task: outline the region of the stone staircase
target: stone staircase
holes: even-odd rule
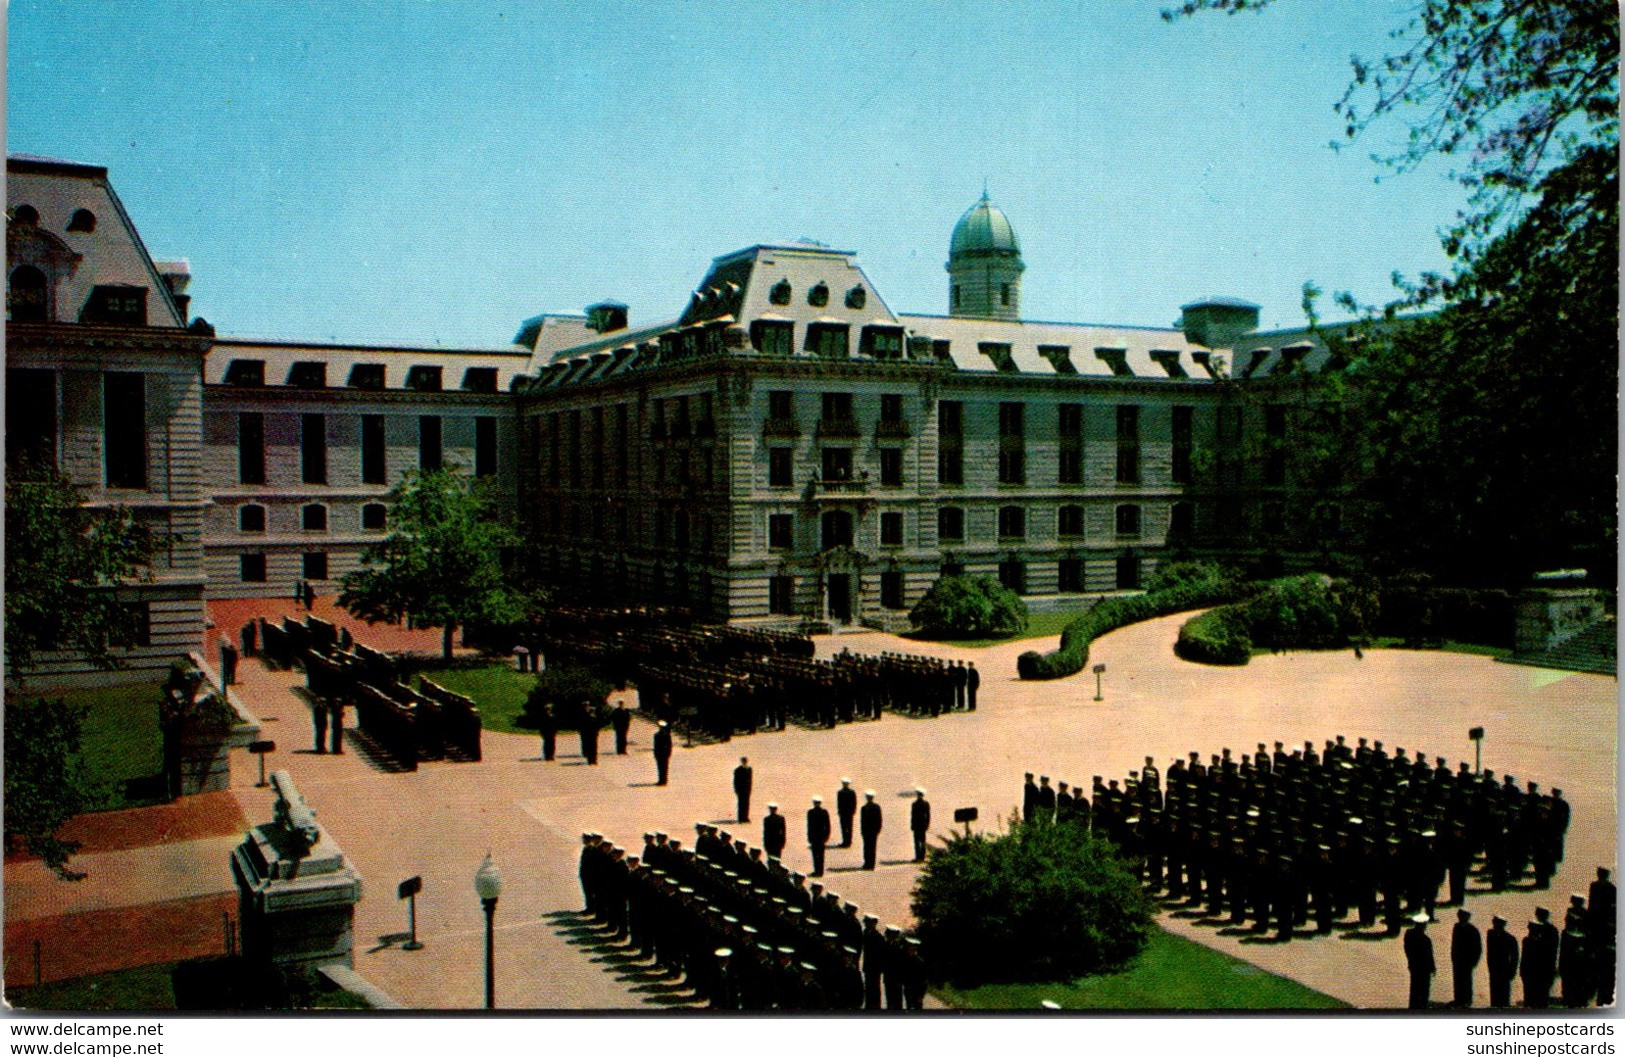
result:
[[[1594,624],[1546,650],[1515,653],[1502,659],[1508,663],[1562,670],[1617,676],[1617,617],[1605,616]]]

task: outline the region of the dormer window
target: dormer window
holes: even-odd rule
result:
[[[1123,348],[1098,347],[1094,350],[1096,356],[1109,367],[1115,376],[1126,377],[1133,377],[1133,372],[1127,362],[1127,350]]]
[[[1005,343],[983,342],[978,345],[979,352],[990,359],[998,371],[1008,373],[1015,373],[1018,369],[1013,360],[1011,344]]]
[[[1038,353],[1051,363],[1057,374],[1066,375],[1077,375],[1077,370],[1070,358],[1070,347],[1062,345],[1038,345]]]
[[[808,304],[814,307],[822,307],[828,304],[829,296],[828,286],[821,281],[808,291]]]
[[[414,365],[409,370],[406,382],[407,389],[425,392],[439,392],[443,389],[442,381],[443,369],[436,365]]]
[[[462,389],[469,392],[492,393],[497,392],[497,369],[493,367],[474,367],[466,369],[462,383]]]
[[[866,291],[861,285],[852,287],[846,294],[845,303],[849,309],[860,310],[865,307],[867,299]]]
[[[235,359],[229,362],[224,379],[225,384],[240,387],[262,387],[265,383],[265,364],[263,360],[253,359]]]
[[[10,319],[15,322],[47,322],[49,314],[48,282],[44,273],[31,265],[21,265],[12,271],[9,278],[7,306]]]
[[[782,279],[770,289],[769,296],[770,303],[777,305],[788,305],[791,299],[792,291],[791,284],[786,280]]]
[[[384,364],[369,364],[359,363],[353,365],[348,376],[348,387],[355,389],[377,391],[386,388],[386,369]]]
[[[902,356],[903,331],[901,327],[887,326],[868,326],[863,328],[861,339],[861,350],[863,354],[876,359],[891,360],[900,360]]]
[[[21,204],[15,208],[12,214],[12,221],[19,225],[26,225],[37,226],[39,222],[39,215],[35,208],[27,204]]]
[[[830,359],[844,359],[848,357],[848,343],[849,327],[845,324],[821,323],[812,323],[807,326],[806,350],[820,357]]]
[[[1179,359],[1179,352],[1175,350],[1152,350],[1149,354],[1152,360],[1161,366],[1170,378],[1182,378],[1189,377]]]
[[[792,335],[793,325],[790,321],[757,320],[752,323],[751,334],[752,345],[759,352],[767,355],[788,356],[792,353]]]
[[[106,285],[94,287],[81,315],[79,322],[131,326],[145,326],[147,319],[146,304],[147,292],[146,287]]]
[[[286,383],[290,387],[305,389],[326,389],[326,363],[318,361],[296,361],[290,367]]]
[[[72,214],[66,229],[67,231],[89,233],[94,231],[96,226],[96,217],[92,212],[86,209],[79,209]]]

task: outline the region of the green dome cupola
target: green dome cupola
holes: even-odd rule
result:
[[[964,213],[954,228],[946,268],[950,274],[950,316],[1015,320],[1019,319],[1020,276],[1024,270],[1018,238],[1006,215],[990,201],[985,190],[982,198]]]

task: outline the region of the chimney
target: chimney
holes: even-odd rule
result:
[[[183,325],[188,322],[190,296],[186,293],[191,277],[188,260],[183,259],[172,261],[155,261],[154,266],[165,284],[177,308]]]

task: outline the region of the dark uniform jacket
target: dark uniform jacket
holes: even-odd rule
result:
[[[815,806],[808,811],[806,816],[807,836],[809,845],[820,845],[827,844],[831,834],[831,819],[828,811],[821,806]]]
[[[883,816],[881,806],[877,803],[872,801],[864,804],[860,813],[860,831],[864,836],[877,835],[882,831]]]
[[[917,798],[911,807],[911,830],[916,833],[922,833],[929,830],[931,819],[931,807],[928,801]]]

